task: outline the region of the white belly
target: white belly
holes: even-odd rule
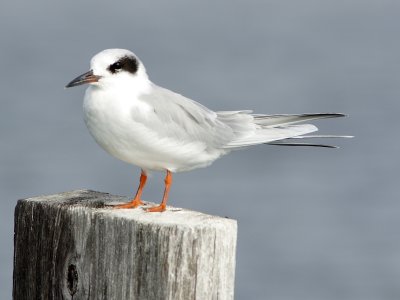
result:
[[[114,92],[112,95],[101,90],[89,87],[86,92],[83,106],[85,122],[91,134],[99,145],[109,153],[115,157],[128,163],[136,165],[146,170],[169,170],[173,172],[188,170],[209,165],[216,159],[226,152],[224,151],[204,151],[203,145],[194,142],[189,144],[182,145],[179,141],[174,141],[162,139],[155,133],[150,131],[144,124],[136,121],[132,117],[132,110],[139,114],[148,114],[153,108],[139,100],[125,99],[122,94],[117,98]]]

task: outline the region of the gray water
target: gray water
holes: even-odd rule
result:
[[[317,121],[323,133],[356,135],[354,140],[335,141],[342,149],[307,149],[260,146],[230,154],[208,168],[175,175],[169,204],[237,219],[239,224],[236,284],[236,299],[400,299],[400,252],[399,129],[400,3],[396,1],[341,0],[329,1],[304,0],[238,1],[141,1],[78,2],[13,1],[5,0],[0,3],[0,140],[0,210],[1,214],[0,241],[0,299],[10,299],[12,287],[13,210],[18,198],[85,188],[131,196],[135,191],[140,171],[109,156],[94,143],[83,124],[81,106],[84,88],[64,89],[65,84],[88,69],[89,59],[100,50],[117,47],[131,49],[143,60],[153,81],[194,99],[215,110],[251,109],[260,113],[341,112],[349,114],[350,118]],[[157,201],[161,198],[163,174],[153,174],[143,199]]]

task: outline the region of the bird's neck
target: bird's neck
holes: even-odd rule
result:
[[[118,78],[118,81],[104,81],[98,85],[94,85],[90,86],[90,90],[95,93],[102,94],[108,94],[116,96],[127,96],[131,98],[135,97],[139,97],[141,95],[149,93],[153,84],[147,77],[143,76],[139,76],[135,77],[131,76],[124,78]]]

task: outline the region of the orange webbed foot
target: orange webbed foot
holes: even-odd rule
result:
[[[135,199],[130,202],[122,204],[116,205],[113,206],[113,208],[121,209],[130,208],[137,208],[138,206],[145,205],[145,203],[140,199]]]
[[[146,209],[147,212],[164,212],[166,209],[166,205],[162,204],[160,204],[160,205],[152,207]]]

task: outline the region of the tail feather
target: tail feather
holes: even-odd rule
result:
[[[301,139],[307,139],[312,138],[310,139],[317,138],[353,138],[353,136],[337,135],[299,135],[301,136],[296,136],[276,142],[268,143],[266,143],[270,145],[285,146],[303,146],[318,147],[335,148],[339,148],[338,146],[323,144],[308,143],[296,142],[292,142],[292,140]]]
[[[313,132],[318,130],[317,127],[311,124],[304,124],[302,125],[288,125],[283,127],[265,128],[260,128],[252,132],[252,134],[244,136],[232,141],[224,147],[226,148],[237,148],[266,143],[280,140],[284,140],[289,138],[306,134]]]
[[[255,123],[264,127],[274,127],[278,125],[280,126],[298,123],[306,121],[319,119],[330,118],[343,117],[346,115],[339,113],[316,113],[312,114],[283,114],[269,115],[253,114]]]
[[[345,135],[303,135],[299,136],[292,137],[289,139],[299,139],[316,138],[353,138],[353,136]]]
[[[271,115],[251,114],[250,111],[238,111],[234,112],[219,112],[219,117],[225,121],[237,133],[236,138],[223,147],[230,149],[240,148],[258,144],[267,144],[284,146],[305,146],[320,147],[337,148],[336,146],[314,143],[297,143],[290,141],[293,139],[316,138],[330,138],[351,137],[349,136],[321,135],[305,135],[318,130],[317,127],[311,124],[295,124],[298,123],[313,120],[329,118],[343,117],[346,115],[339,113],[327,113],[305,114],[287,114]]]

